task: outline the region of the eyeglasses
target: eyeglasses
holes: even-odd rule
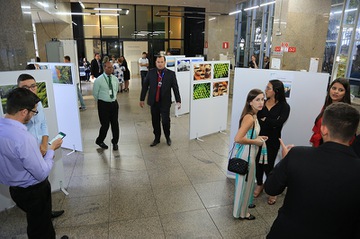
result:
[[[37,84],[35,83],[29,86],[25,86],[27,85],[20,87],[23,88],[30,90],[30,89],[33,90],[36,88],[37,88]]]
[[[33,112],[34,115],[37,115],[39,113],[38,110],[35,110],[35,111],[31,109],[27,109],[28,111]]]

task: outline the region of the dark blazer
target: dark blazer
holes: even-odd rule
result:
[[[98,63],[96,59],[93,59],[91,62],[90,71],[91,73],[90,74],[94,76],[96,78],[102,74],[103,72],[103,67],[101,61],[100,62],[100,74],[99,71],[99,67]]]
[[[270,195],[277,195],[283,192],[287,186],[287,190],[283,205],[279,210],[278,215],[272,226],[267,238],[270,239],[274,238],[279,239],[285,238],[298,239],[313,239],[323,238],[325,239],[360,238],[360,159],[354,152],[351,147],[332,142],[326,142],[317,148],[309,147],[295,147],[291,149],[287,155],[272,171],[265,183],[265,191]]]
[[[175,72],[165,68],[164,71],[164,75],[162,81],[161,89],[160,94],[161,107],[170,107],[172,102],[171,101],[171,87],[173,90],[176,102],[181,103],[181,100]],[[149,71],[144,81],[140,97],[140,101],[144,101],[147,91],[149,91],[147,104],[151,106],[155,104],[156,91],[158,83],[157,78],[158,78],[157,69],[155,68]]]

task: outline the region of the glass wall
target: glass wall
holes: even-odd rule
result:
[[[360,97],[360,22],[359,18],[360,10],[360,1],[346,0],[332,0],[331,12],[330,13],[328,31],[323,66],[323,71],[331,74],[331,80],[341,77],[344,77],[349,79],[351,87],[351,92],[355,97]]]
[[[82,42],[82,44],[78,43],[78,47],[83,47],[82,52],[86,52],[87,57],[92,58],[94,53],[98,52],[102,55],[113,55],[117,56],[122,54],[122,49],[123,41],[148,41],[149,53],[152,57],[157,55],[161,51],[171,50],[175,54],[184,54],[184,23],[185,19],[183,7],[153,6],[117,4],[104,4],[85,4],[85,9],[81,9],[83,14],[91,14],[82,16],[83,24],[78,24],[83,26],[82,31],[84,32],[84,39],[75,39]],[[74,5],[80,3],[70,3]]]

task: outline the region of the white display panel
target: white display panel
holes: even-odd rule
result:
[[[252,89],[257,88],[264,91],[269,81],[273,79],[278,79],[284,82],[285,88],[287,85],[291,89],[288,93],[287,101],[290,106],[290,115],[282,130],[282,138],[285,144],[293,144],[297,146],[310,146],[309,140],[312,134],[312,129],[315,119],[320,112],[324,102],[327,93],[327,89],[329,74],[290,71],[270,70],[243,68],[236,68],[235,72],[233,92],[233,98],[229,144],[229,152],[233,144],[235,136],[238,130],[239,119],[245,103],[248,92]]]
[[[190,109],[190,92],[192,79],[191,76],[191,62],[205,61],[203,57],[188,57],[186,58],[176,58],[175,65],[175,70],[180,93],[181,97],[181,107],[179,110],[174,104],[175,110],[175,115],[178,116],[184,114],[189,113]]]
[[[190,110],[190,139],[198,138],[207,135],[225,130],[227,126],[228,104],[228,99],[230,67],[230,61],[205,61],[203,62],[191,62],[191,77]]]
[[[47,122],[48,129],[49,133],[49,138],[53,137],[58,134],[57,114],[55,101],[53,88],[53,84],[50,70],[30,70],[26,71],[20,71],[0,72],[0,78],[2,79],[0,83],[0,88],[4,89],[8,87],[17,87],[17,78],[22,74],[29,74],[34,77],[37,83],[45,83],[46,85],[47,105],[43,103],[44,107],[44,111]],[[61,186],[61,181],[64,185],[64,171],[61,150],[55,150],[55,161],[51,172],[49,178],[49,180],[52,186],[52,191],[58,191]],[[0,184],[0,211],[15,205],[11,198],[9,194],[8,186]],[[0,104],[0,117],[3,117],[3,108]]]
[[[63,141],[62,147],[70,149],[79,151],[83,151],[81,132],[80,117],[78,105],[77,86],[76,86],[75,65],[74,63],[36,63],[42,68],[50,69],[52,74],[53,85],[54,93],[57,115],[57,119],[59,130],[63,132],[67,135]]]

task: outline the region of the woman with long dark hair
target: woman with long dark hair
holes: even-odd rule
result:
[[[124,92],[129,92],[129,87],[130,73],[126,59],[125,60],[124,56],[120,56],[120,66],[124,66],[125,67],[124,76],[124,82],[125,80],[124,88]]]
[[[261,130],[260,133],[261,135],[268,136],[268,140],[266,141],[267,153],[267,162],[260,160],[260,154],[257,155],[256,166],[256,177],[257,185],[254,192],[254,197],[258,197],[263,189],[263,177],[265,172],[266,177],[272,171],[280,145],[279,138],[281,138],[281,131],[285,122],[288,118],[290,113],[290,107],[286,102],[284,86],[281,80],[270,80],[266,88],[265,92],[266,96],[266,100],[264,106],[262,110],[258,112],[257,117],[258,117]],[[271,205],[275,204],[276,200],[276,196],[270,196],[268,199],[268,204]]]
[[[233,215],[236,218],[251,220],[256,218],[248,212],[249,205],[251,204],[251,197],[253,193],[255,181],[255,160],[259,146],[261,146],[267,138],[266,136],[259,136],[260,127],[257,118],[257,112],[263,108],[264,102],[264,93],[258,89],[253,89],[248,94],[246,101],[239,123],[239,128],[234,139],[233,156],[248,160],[249,164],[249,171],[247,175],[236,174],[235,187],[235,193]]]
[[[338,78],[331,82],[331,83],[328,89],[328,91],[327,95],[325,99],[325,102],[319,115],[316,117],[313,129],[312,128],[313,134],[311,138],[310,139],[311,144],[312,142],[313,147],[317,147],[323,143],[320,128],[322,121],[323,113],[326,108],[330,105],[335,102],[343,102],[349,104],[351,104],[350,90],[350,85],[348,80],[344,78]]]

